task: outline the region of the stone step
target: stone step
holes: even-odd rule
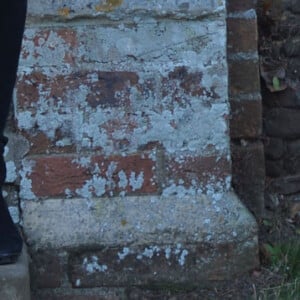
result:
[[[30,300],[30,287],[29,268],[28,257],[27,252],[24,246],[22,253],[18,260],[15,264],[1,265],[0,268],[0,300]]]

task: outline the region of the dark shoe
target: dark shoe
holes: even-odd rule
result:
[[[2,196],[1,188],[0,190],[0,264],[8,264],[16,262],[22,250],[23,242],[19,232],[12,219],[10,215],[6,204]]]

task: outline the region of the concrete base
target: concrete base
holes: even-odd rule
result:
[[[241,203],[234,193],[229,192],[218,195],[202,195],[186,198],[151,196],[86,200],[82,199],[58,200],[58,199],[41,202],[26,201],[23,208],[24,226],[33,255],[38,281],[42,277],[38,269],[46,267],[38,264],[44,264],[48,260],[53,270],[52,286],[59,287],[58,276],[66,266],[69,271],[68,280],[74,288],[113,287],[167,283],[196,285],[210,281],[228,279],[258,266],[257,226],[253,217]],[[53,268],[54,257],[52,257],[55,252],[65,252],[55,260],[59,261],[64,255],[66,259],[62,267]],[[43,257],[37,261],[34,253]],[[44,287],[47,279],[40,284]],[[48,259],[50,252],[52,258]]]
[[[28,258],[25,246],[21,255],[18,260],[15,264],[3,265],[0,266],[0,300],[30,300],[30,284],[29,275]]]

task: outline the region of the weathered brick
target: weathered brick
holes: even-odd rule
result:
[[[52,65],[60,65],[57,67],[61,67],[62,65],[75,66],[76,56],[77,52],[73,49],[77,49],[80,43],[78,40],[77,33],[76,29],[75,29],[70,26],[69,27],[63,26],[65,27],[40,28],[37,30],[33,28],[28,28],[25,32],[24,36],[23,49],[21,56],[23,60],[30,64],[34,64],[38,62],[42,62],[45,63],[45,55],[47,55],[47,59],[50,59]]]
[[[60,107],[62,102],[70,100],[70,92],[75,97],[78,92],[82,89],[87,89],[86,100],[93,109],[98,106],[105,107],[123,106],[125,108],[129,101],[129,87],[137,83],[139,77],[133,72],[103,72],[99,71],[91,72],[81,71],[72,73],[68,75],[59,75],[51,77],[39,72],[34,72],[27,75],[23,75],[18,82],[17,90],[18,100],[18,106],[20,110],[30,109],[31,113],[36,113],[36,110],[41,108],[36,106],[36,102],[43,96],[45,105]],[[63,114],[69,112],[61,110],[60,113]]]
[[[55,19],[59,18],[63,20],[89,16],[94,17],[101,15],[114,20],[118,19],[127,19],[138,14],[144,14],[157,17],[165,16],[169,16],[177,18],[181,18],[183,17],[196,19],[194,18],[213,13],[224,9],[224,1],[200,2],[196,0],[190,0],[187,6],[187,2],[166,1],[156,2],[158,1],[140,0],[94,0],[66,3],[50,3],[40,0],[38,0],[29,6],[28,14],[35,19],[37,18],[50,17]]]
[[[230,103],[231,109],[230,132],[231,138],[256,138],[260,136],[262,132],[262,103],[260,99],[254,100],[237,100],[231,99]]]
[[[262,214],[264,207],[265,170],[264,149],[262,143],[258,142],[252,143],[251,142],[243,145],[232,144],[232,184],[236,192],[240,198],[250,210],[258,216]]]
[[[211,156],[209,157],[187,157],[180,159],[175,159],[171,157],[166,159],[166,183],[167,185],[171,183],[177,185],[182,186],[186,188],[193,187],[197,190],[197,188],[202,188],[204,193],[206,190],[208,185],[213,186],[220,182],[223,186],[226,181],[226,177],[231,174],[231,170],[230,163],[226,157]]]
[[[227,47],[230,54],[242,52],[256,52],[257,50],[258,35],[256,19],[229,18],[227,20]]]
[[[202,81],[203,76],[202,72],[189,72],[188,68],[184,66],[180,66],[175,68],[172,72],[169,72],[168,77],[162,78],[162,96],[165,97],[171,95],[173,100],[184,105],[184,102],[188,103],[188,100],[191,96],[196,97],[205,96],[211,98],[212,101],[221,97],[215,92],[216,87],[212,86],[206,88]]]
[[[30,155],[46,154],[54,153],[52,154],[59,153],[74,153],[76,149],[76,145],[67,137],[59,130],[57,130],[54,139],[50,139],[46,134],[40,131],[35,132],[31,132],[22,131],[22,135],[26,138],[30,146],[27,154]]]
[[[137,154],[129,156],[117,156],[107,157],[95,155],[91,157],[65,156],[57,156],[33,157],[30,159],[31,171],[27,172],[26,178],[31,180],[32,186],[30,190],[23,191],[24,194],[32,192],[37,197],[59,197],[64,196],[71,197],[77,195],[85,197],[96,196],[127,194],[149,194],[157,192],[158,188],[155,176],[155,162],[146,154]]]
[[[97,250],[78,252],[70,256],[69,264],[70,272],[70,280],[75,288],[115,287],[138,286],[158,286],[170,283],[194,286],[199,286],[193,279],[204,280],[223,280],[228,278],[229,273],[235,273],[240,263],[257,265],[257,254],[250,245],[244,253],[240,253],[234,241],[226,243],[214,244],[207,243],[186,245],[182,244],[156,246],[142,245],[123,247],[110,247]],[[207,263],[206,259],[211,256],[211,254],[214,258],[204,275],[203,270]]]
[[[59,288],[63,282],[66,270],[64,265],[60,256],[54,252],[52,252],[45,250],[47,251],[39,251],[32,254],[32,259],[30,267],[31,273],[31,279],[34,289],[39,288]]]
[[[229,80],[230,82],[229,87],[230,95],[232,96],[237,95],[241,93],[245,94],[248,93],[255,93],[260,92],[260,83],[259,70],[257,61],[249,60],[245,60],[243,61],[229,61]]]
[[[257,1],[258,0],[242,0],[244,1],[238,0],[228,0],[227,3],[227,11],[231,13],[234,12],[240,11],[244,11],[255,8]]]

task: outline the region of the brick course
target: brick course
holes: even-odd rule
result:
[[[100,155],[96,155],[89,157],[65,156],[52,156],[31,158],[29,163],[32,165],[32,171],[22,180],[30,180],[32,184],[32,192],[37,198],[44,197],[63,197],[84,196],[84,192],[91,196],[111,196],[123,194],[150,194],[157,193],[158,189],[158,185],[155,175],[155,162],[149,158],[147,154],[138,154],[126,157],[120,156],[105,157]]]

